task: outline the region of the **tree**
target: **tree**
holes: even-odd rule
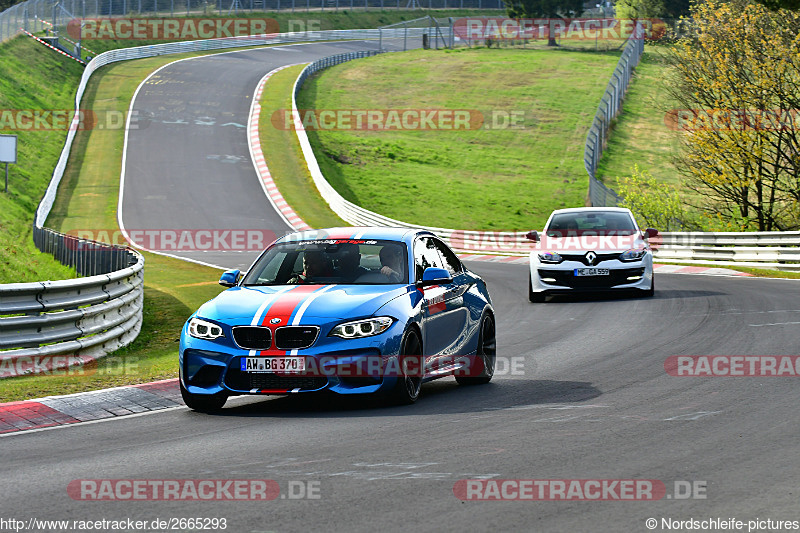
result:
[[[581,0],[504,0],[507,10],[508,16],[515,19],[526,18],[568,18],[577,17],[582,14],[584,2]],[[555,36],[551,33],[548,36],[548,46],[556,46]]]
[[[675,19],[690,15],[690,10],[691,0],[673,0],[665,3],[663,17]]]
[[[618,0],[615,5],[615,12],[618,19],[631,19],[654,18],[664,15],[666,10],[663,0]]]
[[[644,221],[646,227],[650,227],[665,231],[677,231],[686,229],[686,226],[691,226],[684,208],[684,204],[675,188],[657,181],[647,170],[640,170],[637,164],[633,166],[631,176],[618,179],[617,192],[625,198],[619,206],[629,208],[640,222]]]
[[[755,0],[759,3],[765,6],[774,11],[781,9],[794,10],[800,10],[800,0]]]
[[[745,0],[709,0],[694,7],[695,33],[678,41],[668,58],[676,73],[668,87],[669,93],[681,106],[677,123],[685,132],[683,149],[677,161],[678,167],[688,178],[688,185],[707,198],[706,212],[729,219],[743,219],[747,227],[760,230],[786,230],[800,227],[800,221],[796,216],[800,202],[800,114],[796,111],[800,106],[800,14],[786,11],[772,12],[759,4]]]

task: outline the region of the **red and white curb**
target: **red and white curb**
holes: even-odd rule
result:
[[[261,79],[254,94],[248,121],[248,142],[253,163],[260,180],[266,196],[288,225],[298,231],[305,231],[313,229],[302,220],[286,201],[281,194],[271,175],[262,151],[259,133],[259,122],[261,110],[260,101],[264,87],[269,78],[280,71],[299,64],[293,64],[280,67],[269,72]]]
[[[177,379],[169,379],[155,382],[80,393],[0,404],[0,435],[92,421],[183,406]]]
[[[45,41],[37,37],[31,33],[21,28],[20,27],[20,31],[44,45],[60,54],[73,60],[85,66],[87,63],[51,45]]]

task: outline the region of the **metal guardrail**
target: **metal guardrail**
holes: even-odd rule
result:
[[[623,98],[627,91],[633,70],[638,64],[644,49],[644,42],[641,25],[637,27],[628,39],[622,54],[609,82],[595,115],[586,140],[584,155],[584,164],[589,177],[589,199],[592,206],[616,206],[623,200],[617,193],[596,179],[597,166],[602,154],[612,120],[620,111]]]
[[[706,263],[711,262],[722,265],[732,265],[774,268],[780,270],[800,272],[800,231],[786,232],[666,232],[656,237],[658,248],[654,255],[657,260],[685,263]]]
[[[74,259],[78,266],[93,268],[99,265],[127,262],[129,266],[111,272],[78,279],[0,285],[0,377],[52,371],[84,362],[87,358],[96,359],[132,342],[140,331],[142,321],[144,257],[133,251],[86,241],[67,243],[65,236],[44,228],[38,228],[46,247],[52,245],[62,250],[61,257],[67,261]],[[99,256],[93,262],[87,259],[94,251]],[[72,251],[69,246],[78,244],[85,248]]]

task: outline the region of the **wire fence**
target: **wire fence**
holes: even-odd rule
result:
[[[332,12],[362,10],[413,9],[506,9],[502,0],[210,0],[26,0],[0,13],[0,43],[10,39],[22,29],[34,33],[56,31],[63,35],[67,24],[72,20],[78,18],[113,17],[152,15],[161,16],[195,16],[212,15],[216,16],[237,15],[260,12]]]
[[[33,238],[35,246],[42,252],[50,254],[61,263],[76,269],[78,276],[94,276],[109,273],[135,265],[139,259],[139,254],[126,246],[117,246],[79,238],[71,235],[60,233],[45,227],[39,227],[33,225]]]
[[[614,71],[603,96],[587,136],[584,155],[584,164],[589,177],[589,198],[592,206],[616,206],[624,199],[614,191],[595,178],[597,167],[607,140],[612,120],[620,112],[623,99],[627,91],[634,68],[637,66],[644,51],[644,39],[639,26],[633,33],[629,38],[617,66]]]

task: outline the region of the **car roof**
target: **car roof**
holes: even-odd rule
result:
[[[308,240],[336,239],[383,240],[405,241],[408,237],[417,234],[433,234],[426,230],[403,227],[353,226],[355,227],[340,227],[319,229],[290,233],[282,237],[275,242],[279,243],[289,241]]]
[[[609,212],[613,212],[632,213],[628,208],[612,207],[578,207],[576,208],[569,208],[554,210],[551,214],[557,214],[575,212],[601,212],[605,211]]]

